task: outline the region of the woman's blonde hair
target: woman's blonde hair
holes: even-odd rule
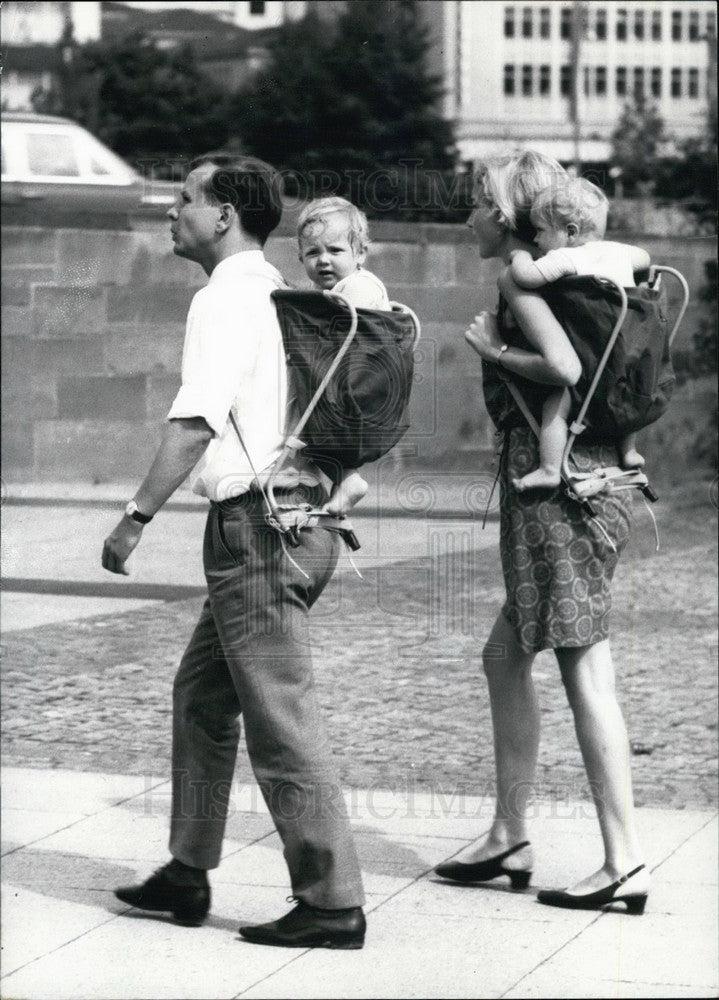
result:
[[[557,161],[532,150],[488,158],[479,165],[475,173],[474,192],[491,203],[498,212],[500,224],[526,242],[533,242],[536,232],[531,223],[530,214],[533,203],[539,192],[567,178],[566,172]]]
[[[355,252],[361,252],[366,250],[369,244],[368,225],[365,213],[346,199],[336,196],[316,199],[307,204],[298,216],[297,235],[299,241],[305,228],[315,223],[324,221],[328,215],[337,213],[343,215],[346,219],[348,234],[348,241]]]
[[[599,187],[584,178],[568,178],[565,183],[555,184],[538,193],[533,204],[531,214],[533,220],[541,220],[553,229],[566,228],[571,222],[577,226],[578,234],[582,236],[595,236],[600,239],[604,236],[609,205],[606,197]]]

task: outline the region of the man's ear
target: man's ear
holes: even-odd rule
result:
[[[579,230],[578,226],[574,223],[568,223],[566,228],[568,239],[568,244],[571,246],[579,235]]]
[[[225,232],[230,228],[237,213],[233,206],[229,203],[224,203],[219,206],[219,216],[216,225],[216,230],[219,232]]]

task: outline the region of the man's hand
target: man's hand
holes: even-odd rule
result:
[[[465,338],[470,345],[484,360],[496,362],[500,351],[504,344],[499,332],[496,313],[486,311],[475,317],[474,321],[465,332]]]
[[[124,564],[139,542],[142,535],[143,525],[124,515],[114,530],[105,540],[102,555],[102,566],[109,571],[117,574],[130,575]]]

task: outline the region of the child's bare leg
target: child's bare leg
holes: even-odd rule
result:
[[[339,484],[334,489],[330,498],[324,507],[327,512],[335,516],[341,516],[345,514],[367,494],[368,484],[360,475],[357,470],[346,470]]]
[[[521,491],[534,488],[553,488],[560,484],[561,460],[568,436],[567,419],[569,411],[570,399],[568,391],[563,389],[550,394],[544,404],[542,423],[539,440],[539,468],[519,479],[514,479],[513,484],[516,490]]]
[[[642,468],[645,463],[643,456],[636,450],[636,433],[630,433],[620,440],[619,445],[620,458],[622,467],[626,469],[631,468]]]

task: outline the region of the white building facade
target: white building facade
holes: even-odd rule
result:
[[[13,45],[54,44],[60,40],[67,23],[72,26],[74,38],[81,43],[99,39],[101,29],[101,3],[88,0],[81,2],[14,2],[14,0],[5,0],[1,6],[0,14],[3,46]]]
[[[289,21],[298,20],[304,16],[306,8],[306,0],[229,0],[173,0],[166,3],[166,7],[181,7],[211,14],[221,20],[249,30],[277,27]],[[158,11],[164,5],[160,2],[143,2],[143,0],[129,0],[126,6],[141,7]]]
[[[46,90],[52,86],[55,66],[42,47],[57,46],[67,26],[71,26],[74,39],[80,43],[98,40],[101,34],[101,2],[15,2],[8,0],[1,5],[0,17],[3,51],[6,56],[6,65],[2,82],[2,107],[12,110],[22,110],[30,108],[32,94],[39,86]],[[10,51],[13,57],[7,57]]]
[[[445,81],[444,114],[456,122],[460,156],[466,161],[526,144],[566,162],[578,155],[584,161],[607,161],[610,153],[609,138],[627,101],[638,92],[658,107],[668,131],[678,140],[706,131],[709,86],[715,86],[715,3],[711,0],[587,0],[581,3],[541,0],[508,3],[503,0],[442,0],[432,5],[431,22],[436,41],[435,64]],[[577,78],[571,69],[576,56]]]

